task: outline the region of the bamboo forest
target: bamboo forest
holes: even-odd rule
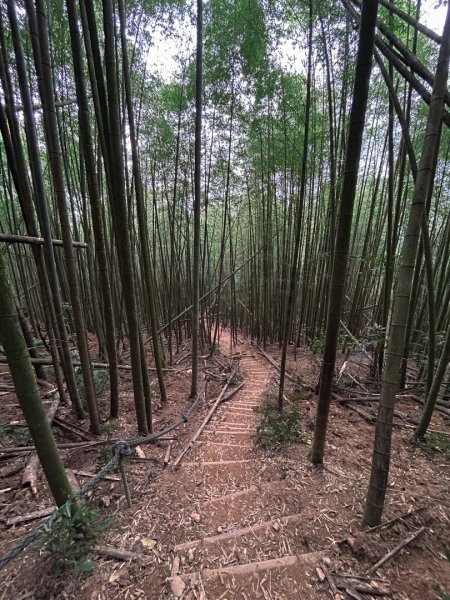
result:
[[[450,0],[0,0],[0,600],[173,600],[450,600],[450,94],[448,88],[450,52]]]

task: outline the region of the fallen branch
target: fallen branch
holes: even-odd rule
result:
[[[77,470],[73,470],[73,473],[81,477],[89,478],[90,479],[94,477],[95,473]],[[109,476],[105,476],[102,478],[106,481],[111,481],[115,482],[122,481],[120,477]]]
[[[381,524],[364,530],[364,533],[372,533],[372,532],[387,528],[398,522],[402,520],[425,510],[424,506],[418,508],[397,516]]]
[[[37,495],[38,468],[39,470],[40,462],[37,454],[34,450],[28,458],[23,473],[21,484],[22,487],[29,487],[33,495]],[[51,424],[54,419],[60,403],[60,398],[59,394],[56,394],[52,403],[47,411],[47,418],[50,424]]]
[[[226,402],[227,401],[236,394],[239,390],[243,388],[246,383],[245,381],[244,381],[235,388],[226,394],[222,399],[222,403]]]
[[[310,391],[315,392],[315,388],[312,386],[301,382],[299,376],[295,376],[285,372],[285,377],[294,384],[303,388]],[[271,365],[280,373],[280,368],[278,364],[258,346],[258,350],[261,355],[266,358]]]
[[[93,447],[100,445],[113,445],[120,439],[111,439],[109,440],[104,440],[80,442],[66,443],[57,443],[56,446],[60,449],[69,449]],[[18,446],[16,447],[0,447],[0,454],[19,454],[31,452],[35,450],[35,446]],[[161,436],[155,440],[155,443],[174,439],[174,436]]]
[[[146,558],[146,555],[140,554],[120,548],[108,547],[97,547],[94,552],[98,555],[123,561],[134,560],[141,560]]]
[[[363,586],[359,585],[353,585],[351,588],[347,585],[340,585],[339,583],[338,588],[344,590],[352,597],[357,597],[361,598],[358,593],[366,594],[374,596],[389,596],[391,595],[389,591],[376,588]],[[355,594],[355,591],[358,596],[351,596],[351,593]]]
[[[281,372],[281,370],[278,364],[263,350],[258,346],[257,346],[259,353],[266,358],[271,365],[279,372]],[[299,379],[290,374],[286,372],[285,373],[285,377],[290,381],[295,384],[300,384]]]
[[[95,436],[89,432],[84,430],[76,425],[68,422],[60,418],[56,417],[53,420],[53,424],[61,429],[67,433],[70,433],[77,436],[86,441],[95,441]]]
[[[443,402],[439,400],[437,400],[435,405],[434,410],[448,417],[450,417],[450,409],[446,407],[445,402],[443,406]],[[409,396],[417,402],[423,405],[425,404],[425,400],[413,394],[409,394]]]
[[[222,286],[238,272],[244,268],[248,263],[260,253],[263,247],[262,247],[256,252],[248,259],[225,278],[222,281],[200,297],[199,300],[201,302],[213,293],[217,291],[218,288]],[[157,333],[160,334],[167,328],[178,320],[191,310],[193,305],[191,304],[180,313],[174,317],[167,323],[158,329]],[[146,340],[145,344],[149,342],[151,337]]]
[[[192,437],[180,452],[174,462],[172,467],[176,468],[178,466],[182,459],[198,438],[201,434],[211,419],[213,415],[217,409],[223,398],[223,397],[227,390],[236,371],[233,371],[226,383],[223,387],[217,399],[206,416],[201,424]]]
[[[345,586],[344,590],[349,597],[355,600],[365,600],[363,596],[362,596],[353,588],[349,586]]]
[[[12,517],[6,520],[5,525],[8,527],[38,519],[43,518],[49,515],[55,510],[56,506],[53,506],[42,509],[23,515]]]
[[[374,573],[377,569],[394,556],[401,550],[408,545],[417,538],[425,531],[426,527],[422,527],[397,545],[394,549],[389,552],[367,571],[368,574]]]
[[[287,555],[277,558],[247,563],[232,565],[228,565],[213,569],[204,569],[201,576],[206,580],[210,581],[217,578],[221,580],[225,577],[251,577],[257,574],[271,571],[277,569],[282,570],[303,565],[312,566],[316,566],[319,559],[326,555],[326,551],[317,551],[306,554],[292,555]],[[185,581],[198,579],[199,573],[186,573],[178,576],[181,580]]]
[[[170,442],[167,448],[164,459],[164,467],[166,467],[169,463],[171,459],[172,442]]]
[[[47,358],[30,358],[30,360],[33,365],[37,364],[47,366],[52,366],[53,364],[52,360]],[[90,366],[94,369],[109,369],[109,363],[101,363],[93,362]],[[132,371],[131,365],[119,364],[116,367],[120,370]],[[2,356],[0,359],[0,364],[7,364],[7,358]],[[163,371],[172,372],[177,372],[174,368],[162,368]],[[81,366],[81,362],[74,360],[71,363],[75,366]],[[156,367],[146,367],[150,371],[156,371]]]
[[[321,561],[320,566],[326,578],[334,597],[335,596],[339,593],[337,586],[332,576],[330,571],[324,561]]]
[[[375,415],[373,415],[362,409],[358,407],[353,406],[345,401],[345,399],[341,399],[340,402],[342,405],[356,413],[362,417],[366,420],[371,423],[375,422],[376,418]]]

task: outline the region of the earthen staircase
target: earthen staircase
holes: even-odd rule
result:
[[[171,590],[174,597],[206,599],[210,600],[297,599],[322,598],[322,593],[315,584],[314,570],[323,556],[322,552],[309,552],[302,540],[301,527],[302,513],[285,514],[284,497],[295,492],[289,482],[280,479],[271,461],[253,442],[259,416],[254,410],[259,404],[272,372],[264,358],[260,356],[254,346],[244,345],[236,350],[242,351],[241,368],[247,379],[246,385],[230,400],[219,408],[216,414],[180,467],[198,478],[200,473],[204,483],[204,499],[193,516],[198,519],[202,534],[196,539],[180,539],[173,549],[173,561],[170,576]]]

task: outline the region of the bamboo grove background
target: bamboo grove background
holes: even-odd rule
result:
[[[44,245],[3,244],[25,327],[30,322],[30,344],[45,342],[54,360],[61,395],[65,395],[63,377],[78,415],[87,409],[94,432],[100,429],[90,362],[96,359],[110,364],[111,417],[119,414],[117,363],[131,361],[138,426],[144,432],[151,426],[149,377],[144,355],[154,356],[161,399],[165,399],[163,369],[191,332],[190,306],[193,300],[194,219],[196,67],[194,40],[185,41],[195,29],[195,6],[185,2],[57,1],[8,1],[0,8],[0,133],[0,232],[46,238]],[[253,337],[260,345],[285,342],[322,352],[351,104],[360,8],[358,1],[331,2],[325,10],[321,3],[212,0],[204,5],[200,209],[199,247],[200,343],[205,353],[217,340],[219,323]],[[404,2],[391,5],[381,2],[349,249],[340,343],[376,353],[372,376],[381,378],[385,338],[390,322],[400,258],[415,183],[403,127],[407,129],[415,154],[420,158],[441,37],[418,24],[422,5]],[[415,263],[403,351],[402,382],[405,386],[407,360],[414,361],[416,378],[429,390],[450,324],[449,96],[446,92],[438,159],[433,168],[434,186],[427,197],[422,236]],[[153,70],[147,53],[157,27],[181,48],[175,69],[169,77]],[[89,356],[87,333],[98,341],[98,357]],[[441,394],[449,395],[449,373],[442,376]],[[293,66],[285,56],[288,40],[297,59]],[[74,366],[81,369],[83,384],[76,380]],[[62,240],[62,248],[51,243],[50,238]],[[405,122],[397,119],[399,106]]]

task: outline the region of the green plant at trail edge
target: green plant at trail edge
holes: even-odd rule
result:
[[[435,590],[440,598],[443,600],[450,600],[450,595],[440,588],[440,586],[436,586],[435,589]]]
[[[91,553],[98,538],[111,524],[111,519],[100,520],[99,511],[86,504],[75,507],[67,503],[63,510],[59,519],[38,545],[38,549],[45,548],[53,562],[52,568],[56,574],[66,571],[71,571],[76,575],[89,574],[95,567],[95,563],[90,558]]]
[[[267,393],[263,396],[261,405],[253,409],[262,416],[256,428],[256,440],[268,453],[273,454],[280,449],[283,444],[302,441],[301,430],[301,418],[298,406],[298,398],[285,405],[284,411],[280,413],[277,409],[277,400],[275,395]]]
[[[233,386],[240,384],[244,379],[243,375],[239,372],[235,372],[231,378],[230,379],[229,383]]]

